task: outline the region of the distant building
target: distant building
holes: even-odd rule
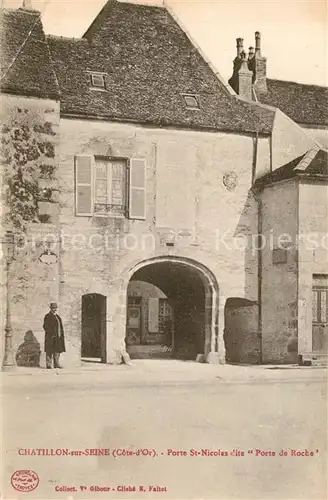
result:
[[[312,357],[314,351],[324,353],[327,318],[323,313],[327,292],[327,267],[322,242],[317,254],[297,245],[296,236],[301,231],[323,231],[327,183],[326,151],[289,116],[288,109],[279,110],[253,100],[252,72],[247,76],[251,89],[243,100],[220,77],[167,8],[108,1],[81,39],[45,36],[39,12],[24,8],[2,12],[2,155],[6,185],[3,229],[12,228],[22,236],[17,243],[17,257],[12,266],[12,307],[15,348],[29,329],[42,342],[42,319],[50,300],[58,301],[66,332],[67,363],[79,364],[82,358],[97,358],[107,363],[120,363],[125,349],[134,357],[173,357],[223,363],[227,360],[282,363]],[[280,245],[280,233],[290,232],[292,240],[288,248]],[[270,236],[268,245],[259,245],[260,236]],[[314,206],[320,198],[320,215],[317,219]]]

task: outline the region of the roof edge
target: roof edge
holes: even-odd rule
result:
[[[46,35],[46,40],[51,39],[62,40],[66,40],[79,42],[81,41],[85,43],[88,43],[88,40],[84,38],[80,37],[81,38],[70,37],[62,36],[49,33],[49,34]]]
[[[178,17],[172,8],[167,4],[166,0],[163,0],[165,8],[169,14],[178,25],[198,52],[205,62],[210,68],[211,70],[223,86],[227,92],[227,93],[236,97],[236,93],[224,79],[219,71],[209,59],[199,45],[191,35],[187,29]]]
[[[319,89],[328,89],[328,86],[315,84],[299,82],[290,80],[285,80],[274,78],[267,78],[267,81],[270,82],[270,81],[275,82],[287,83],[294,84],[306,87],[316,87]]]
[[[38,91],[34,92],[33,91],[29,92],[25,91],[24,95],[21,91],[14,89],[10,89],[5,87],[1,88],[0,86],[0,95],[5,95],[18,96],[24,98],[28,98],[47,99],[55,101],[60,102],[60,94],[59,90],[58,93],[54,92],[45,93],[37,92]]]
[[[2,7],[1,6],[0,11],[5,12],[18,12],[33,15],[40,15],[41,13],[41,11],[40,10],[32,9],[27,9],[20,7],[18,8]]]
[[[194,126],[189,126],[185,124],[172,123],[168,124],[163,123],[163,124],[153,121],[143,121],[134,119],[124,118],[102,115],[94,115],[61,111],[60,114],[61,118],[83,120],[92,120],[119,123],[126,123],[160,129],[175,129],[188,131],[201,132],[223,133],[230,134],[235,134],[249,136],[253,136],[256,132],[255,130],[234,130],[230,128],[222,128]],[[257,132],[261,136],[266,137],[270,136],[270,132],[262,132]]]

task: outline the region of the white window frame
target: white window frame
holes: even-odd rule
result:
[[[95,156],[94,159],[93,187],[93,217],[120,218],[126,218],[127,213],[127,209],[129,201],[127,198],[127,187],[129,171],[128,167],[129,163],[129,159],[125,157],[107,157]],[[112,168],[109,168],[110,163],[116,161],[125,161],[125,170],[123,201],[123,206],[122,213],[109,212],[103,213],[95,211],[95,205],[97,204],[96,195],[96,169],[97,161],[102,161],[107,164],[107,205],[112,205]]]
[[[79,154],[74,157],[75,167],[75,215],[79,216],[117,218],[126,218],[132,220],[136,220],[145,221],[147,217],[146,213],[147,209],[147,180],[146,167],[147,163],[145,157],[131,157],[131,158],[115,156],[87,155]],[[116,161],[124,162],[124,175],[122,211],[117,213],[110,211],[104,211],[102,212],[94,210],[97,203],[96,196],[96,163],[103,161],[107,167],[107,191],[106,195],[107,201],[104,205],[113,205],[113,186],[112,182],[113,178],[112,168],[108,168],[111,162],[113,163]],[[91,182],[86,186],[90,186],[90,205],[91,211],[87,213],[79,213],[77,209],[78,207],[78,186],[83,184],[77,182],[77,159],[80,157],[86,157],[91,159],[90,168],[91,166]],[[143,181],[144,183],[142,187],[135,186],[132,181],[133,173],[133,162],[138,161],[143,163]],[[132,210],[133,196],[136,191],[143,192],[143,214],[133,215]]]

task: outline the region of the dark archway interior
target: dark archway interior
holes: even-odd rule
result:
[[[188,265],[175,262],[162,262],[147,265],[135,272],[131,279],[150,283],[160,288],[167,297],[174,312],[173,328],[174,332],[174,345],[172,356],[181,359],[196,359],[196,354],[204,354],[205,334],[205,296],[204,277],[200,271]]]

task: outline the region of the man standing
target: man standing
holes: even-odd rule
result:
[[[52,302],[50,305],[50,312],[45,315],[44,320],[43,327],[45,331],[45,344],[44,349],[46,353],[46,365],[47,369],[52,369],[52,360],[53,358],[55,368],[62,368],[59,363],[60,353],[65,351],[65,346],[64,331],[62,321],[60,317],[57,313],[58,306],[57,303]]]

